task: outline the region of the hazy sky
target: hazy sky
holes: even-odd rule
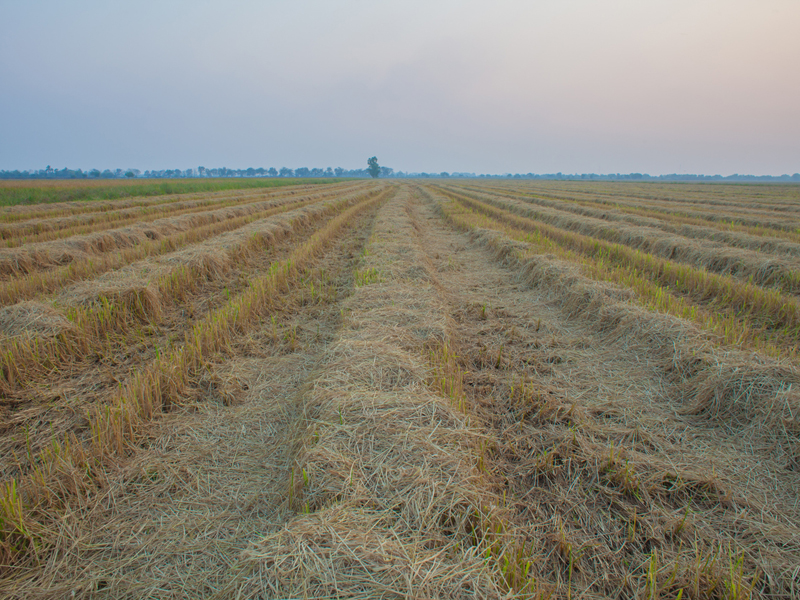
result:
[[[0,169],[57,168],[155,168],[288,166],[364,168],[368,157],[376,154],[381,164],[405,171],[530,172],[651,172],[782,174],[800,172],[800,0],[499,0],[489,1],[271,0],[48,1],[0,0]]]

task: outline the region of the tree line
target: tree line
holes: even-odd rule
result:
[[[255,168],[239,169],[201,167],[185,169],[147,170],[143,172],[138,169],[92,170],[55,169],[49,166],[39,170],[0,170],[0,179],[129,179],[140,178],[157,179],[251,177],[316,178],[326,177],[345,178],[365,178],[370,177],[393,178],[447,178],[526,179],[612,181],[685,181],[712,182],[716,181],[739,182],[800,182],[800,173],[786,174],[778,176],[737,174],[729,175],[678,174],[652,175],[639,173],[581,174],[550,173],[540,174],[530,173],[479,174],[463,172],[404,172],[377,165],[377,159],[374,164],[369,162],[367,169],[345,169],[341,167],[313,168],[301,167],[293,169],[286,167]]]
[[[224,167],[216,168],[207,168],[201,165],[197,168],[181,169],[147,170],[143,172],[138,169],[106,169],[102,171],[95,169],[84,171],[80,169],[54,169],[48,165],[45,169],[35,170],[0,170],[0,179],[103,179],[164,178],[243,177],[286,177],[309,178],[317,177],[358,178],[371,177],[368,169],[320,168],[301,167],[293,169],[285,167],[234,169]],[[380,176],[391,177],[394,170],[382,166]]]

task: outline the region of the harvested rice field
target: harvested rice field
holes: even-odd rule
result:
[[[357,181],[0,209],[0,598],[266,598],[800,599],[800,186],[639,184],[444,179],[412,181]]]

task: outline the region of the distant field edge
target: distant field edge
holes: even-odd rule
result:
[[[220,191],[236,189],[267,188],[288,186],[332,184],[351,180],[352,178],[194,178],[196,179],[174,180],[152,179],[140,180],[0,180],[0,207],[76,201],[111,200],[120,198]]]

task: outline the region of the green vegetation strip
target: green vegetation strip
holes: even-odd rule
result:
[[[570,262],[580,264],[591,278],[618,284],[635,291],[643,304],[653,309],[694,322],[705,330],[721,337],[727,344],[738,345],[747,344],[771,356],[797,359],[800,330],[800,307],[797,302],[779,294],[690,267],[673,263],[626,247],[563,231],[553,227],[516,216],[467,198],[459,198],[441,206],[446,219],[464,230],[484,228],[502,231],[510,238],[527,243],[536,253],[551,253]]]
[[[77,201],[107,200],[132,197],[142,197],[242,189],[338,183],[345,180],[337,178],[280,179],[274,178],[211,178],[205,179],[170,180],[149,180],[140,183],[124,182],[109,183],[105,185],[89,185],[83,186],[70,180],[65,181],[64,186],[20,185],[0,185],[0,206],[8,206]]]

